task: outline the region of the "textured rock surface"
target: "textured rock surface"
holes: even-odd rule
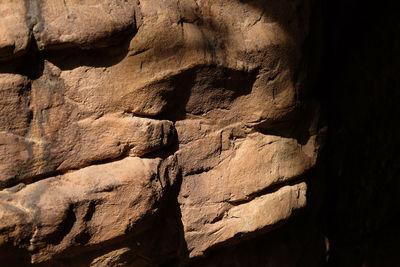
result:
[[[76,47],[80,49],[87,49],[102,46],[106,46],[113,42],[113,37],[122,33],[133,31],[136,26],[135,16],[136,0],[101,0],[103,1],[87,0],[83,1],[77,0],[57,0],[53,1],[39,0],[30,3],[34,15],[31,19],[32,27],[34,36],[40,49],[47,49],[67,47]]]
[[[5,0],[0,2],[0,60],[10,58],[24,53],[27,49],[29,44],[30,38],[30,32],[25,18],[29,16],[28,12],[29,12],[25,4],[26,1],[21,1]]]
[[[306,73],[314,59],[306,54],[311,45],[308,39],[310,32],[311,1],[227,1],[175,0],[107,1],[10,1],[0,5],[0,58],[3,62],[0,77],[0,257],[9,263],[27,264],[115,266],[122,265],[141,266],[185,264],[197,257],[206,256],[213,251],[271,231],[290,219],[308,204],[309,184],[318,157],[320,141],[319,109],[311,90],[312,77]]]
[[[162,196],[162,187],[158,177],[157,169],[160,159],[142,159],[135,157],[129,157],[120,161],[88,167],[77,171],[47,179],[25,186],[21,184],[12,188],[3,190],[0,197],[2,201],[2,229],[10,229],[6,235],[2,235],[2,243],[10,243],[26,249],[31,252],[33,263],[47,260],[62,252],[78,246],[89,246],[102,243],[123,236],[128,236],[132,229],[143,227],[139,223],[156,210],[156,205]]]

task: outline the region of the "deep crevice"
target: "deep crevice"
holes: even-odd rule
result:
[[[47,236],[46,239],[49,244],[56,245],[61,243],[65,236],[67,236],[69,232],[70,232],[76,221],[76,217],[74,209],[74,205],[70,204],[69,208],[67,210],[61,223],[60,223],[55,231]]]

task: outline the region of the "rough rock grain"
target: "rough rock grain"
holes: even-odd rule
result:
[[[83,1],[75,0],[40,0],[31,4],[36,6],[32,8],[36,14],[36,22],[33,27],[33,33],[38,45],[39,49],[69,48],[73,47],[81,49],[85,49],[108,46],[114,42],[118,43],[118,36],[133,32],[136,26],[135,17],[136,0],[107,0],[97,1],[87,0]]]
[[[142,159],[135,157],[129,157],[120,161],[99,165],[91,166],[74,172],[37,182],[26,186],[22,185],[9,189],[3,190],[0,195],[2,210],[1,215],[2,229],[10,229],[7,233],[1,235],[0,247],[10,243],[28,250],[32,253],[32,263],[42,262],[57,256],[61,252],[70,250],[79,246],[90,246],[103,243],[119,237],[125,237],[141,231],[147,226],[139,224],[157,210],[156,205],[163,195],[162,185],[157,178],[160,159]]]
[[[21,1],[5,0],[0,2],[0,60],[4,60],[23,54],[28,49],[30,38],[30,34],[29,29],[26,22],[26,18],[30,16],[30,15],[25,4],[26,1]]]
[[[180,0],[164,1],[148,0],[60,1],[41,0],[22,5],[10,1],[0,6],[0,26],[14,24],[16,29],[0,27],[0,59],[6,58],[14,64],[0,73],[0,246],[5,252],[0,256],[10,261],[18,258],[13,251],[21,251],[23,263],[94,266],[156,266],[173,261],[182,264],[212,251],[273,230],[291,218],[307,204],[309,174],[317,162],[320,143],[319,108],[310,91],[307,69],[308,60],[303,54],[308,36],[311,1],[286,1],[270,0],[236,1]],[[28,49],[28,40],[32,41],[29,52],[22,58],[16,56]]]

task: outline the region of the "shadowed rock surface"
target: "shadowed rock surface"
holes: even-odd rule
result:
[[[21,1],[0,2],[0,261],[10,266],[304,266],[376,264],[383,262],[360,257],[349,263],[352,254],[343,248],[343,238],[358,240],[366,235],[349,230],[362,226],[356,221],[344,225],[342,217],[334,215],[352,213],[352,208],[365,208],[359,203],[350,204],[347,195],[357,191],[352,187],[339,193],[344,177],[355,173],[345,159],[358,156],[346,150],[358,126],[364,125],[364,110],[353,112],[350,104],[359,93],[364,104],[367,96],[360,92],[364,88],[371,93],[381,85],[358,85],[349,73],[357,69],[358,60],[342,53],[341,36],[346,36],[345,25],[334,29],[335,11],[344,11],[342,6],[313,1],[267,0],[236,1],[224,0],[103,0]],[[339,65],[341,57],[348,63],[336,82],[327,84],[331,71]],[[395,217],[399,205],[392,203],[383,217]],[[360,78],[378,72],[373,67],[356,73]],[[392,65],[385,65],[388,80],[398,81],[390,71]],[[364,230],[373,231],[383,225],[380,221]],[[354,177],[368,189],[372,182]],[[390,169],[396,165],[394,156],[388,156]],[[369,165],[364,174],[380,169]],[[355,147],[363,147],[366,141],[362,139]],[[364,160],[355,160],[357,166],[364,164]],[[375,137],[376,130],[365,136]],[[346,89],[351,99],[345,101]],[[387,179],[393,185],[395,178]],[[357,202],[366,195],[360,194]]]

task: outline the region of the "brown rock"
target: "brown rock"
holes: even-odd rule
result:
[[[302,174],[315,164],[316,154],[309,156],[303,151],[303,147],[293,139],[259,134],[255,133],[247,136],[244,140],[231,140],[231,147],[223,152],[220,138],[218,147],[209,136],[202,145],[197,142],[194,146],[203,148],[193,153],[193,146],[187,145],[179,153],[178,159],[183,158],[181,165],[191,167],[190,162],[198,169],[191,169],[184,177],[179,197],[186,240],[192,257],[200,255],[207,249],[233,238],[237,235],[252,232],[241,228],[243,222],[239,220],[233,220],[228,216],[233,212],[241,212],[245,221],[252,222],[251,227],[255,227],[254,231],[268,228],[289,216],[283,207],[276,204],[275,196],[281,194],[281,189],[274,193],[268,193],[269,188],[275,188],[292,180],[301,178]],[[305,198],[306,184],[294,185],[291,193],[283,193],[279,198],[290,212],[302,207],[306,204]],[[277,207],[271,208],[269,217],[262,218],[259,212],[245,214],[259,205],[264,206]],[[313,137],[308,141],[313,143]]]
[[[273,230],[307,205],[308,175],[317,162],[319,150],[318,106],[309,94],[305,66],[307,62],[302,53],[308,31],[309,1],[208,1],[183,0],[165,1],[146,0],[136,1],[34,1],[28,6],[33,34],[38,50],[32,49],[32,71],[28,65],[13,71],[24,74],[0,74],[0,123],[0,248],[23,251],[27,261],[57,265],[110,266],[156,266],[172,260],[182,261],[204,255],[217,248],[230,245],[255,235]]]
[[[156,205],[163,195],[161,183],[156,178],[160,159],[142,159],[135,157],[129,157],[123,160],[102,165],[91,166],[74,172],[41,181],[21,188],[2,191],[0,195],[2,208],[6,208],[1,214],[2,230],[0,246],[9,243],[28,249],[32,254],[32,263],[45,261],[67,250],[82,246],[90,247],[95,244],[101,244],[117,238],[139,233],[146,228],[146,223],[140,224],[157,210]],[[13,217],[20,220],[9,220]]]
[[[32,114],[29,108],[29,100],[30,82],[26,77],[15,74],[0,74],[0,132],[8,132],[13,134],[22,136],[27,133]]]
[[[45,73],[40,79],[33,82],[31,91],[27,84],[27,80],[20,76],[3,75],[2,92],[5,97],[2,112],[3,129],[1,136],[4,151],[0,156],[2,163],[0,181],[1,186],[23,181],[33,177],[50,175],[57,171],[65,171],[79,168],[98,161],[117,158],[122,155],[141,156],[168,145],[173,135],[172,122],[133,117],[121,111],[103,114],[108,110],[97,110],[90,105],[80,105],[69,99],[64,91],[65,87],[62,80],[57,76],[57,68],[46,62]],[[7,105],[12,102],[16,104]],[[31,103],[28,109],[29,100]]]
[[[136,0],[130,0],[126,1],[118,0],[95,1],[89,0],[83,1],[75,0],[71,1],[55,0],[41,0],[36,3],[36,14],[37,22],[33,28],[33,33],[38,44],[39,49],[46,49],[76,47],[80,49],[87,49],[95,47],[104,47],[119,41],[114,39],[119,35],[133,32],[136,26],[135,21]]]
[[[28,2],[22,1],[5,0],[0,2],[0,60],[9,59],[13,57],[24,53],[27,49],[29,44],[30,38],[29,28],[28,28],[26,19],[29,19],[29,16],[27,8]]]
[[[254,199],[249,202],[233,206],[229,204],[222,208],[223,204],[205,204],[198,207],[194,206],[187,207],[182,203],[182,218],[185,229],[185,237],[191,257],[198,256],[208,249],[238,237],[242,237],[248,234],[267,229],[288,218],[297,209],[306,206],[306,183],[301,183],[294,186],[285,186],[275,192],[263,195]]]

